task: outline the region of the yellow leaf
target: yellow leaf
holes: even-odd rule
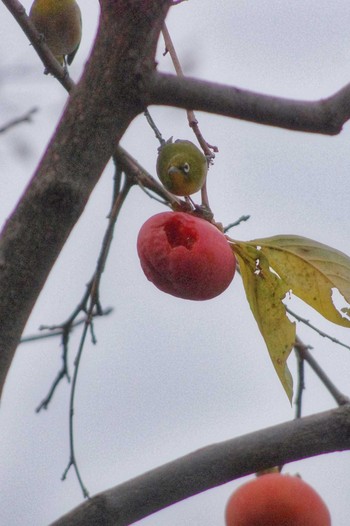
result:
[[[238,260],[245,290],[252,311],[266,344],[275,369],[290,401],[292,400],[293,390],[293,381],[286,363],[295,341],[296,333],[295,324],[290,321],[286,314],[286,310],[282,301],[289,290],[288,285],[270,269],[269,261],[258,249],[246,243],[235,241],[232,247]]]
[[[266,256],[270,266],[288,286],[294,294],[307,303],[327,319],[341,326],[350,327],[349,305],[337,310],[332,300],[333,289],[337,289],[348,304],[350,303],[350,257],[343,253],[328,246],[300,236],[284,235],[279,235],[273,237],[253,240],[248,243],[259,248],[259,254]]]

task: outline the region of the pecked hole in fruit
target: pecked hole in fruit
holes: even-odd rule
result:
[[[194,244],[197,242],[198,236],[196,229],[184,224],[180,221],[175,218],[173,218],[165,224],[164,228],[168,241],[172,248],[179,246],[184,246],[186,249],[191,250]]]

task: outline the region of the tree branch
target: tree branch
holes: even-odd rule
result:
[[[340,408],[295,420],[223,442],[208,446],[96,495],[50,525],[53,526],[93,526],[100,524],[106,526],[127,526],[159,510],[189,497],[237,478],[278,465],[321,454],[350,449],[350,405],[345,405]]]
[[[299,353],[299,357],[308,363],[315,373],[319,378],[332,396],[338,405],[350,404],[350,399],[339,390],[336,386],[331,380],[328,375],[321,367],[311,354],[308,346],[303,343],[299,337],[296,337],[294,348]]]
[[[0,242],[0,325],[2,329],[0,336],[0,394],[21,333],[40,291],[71,230],[83,211],[90,194],[129,123],[150,104],[165,104],[204,111],[295,130],[327,134],[338,134],[350,115],[350,84],[328,99],[314,102],[298,101],[266,96],[218,84],[154,72],[154,58],[157,41],[171,0],[129,0],[127,4],[121,0],[100,0],[101,8],[100,24],[93,51],[78,87],[69,85],[72,93],[61,121],[40,165],[15,211],[5,225]],[[2,0],[25,29],[31,39],[38,42],[37,34],[28,22],[23,6],[16,0]],[[45,47],[40,43],[39,49],[45,55]]]
[[[80,82],[73,88],[62,118],[38,168],[16,208],[1,232],[0,245],[0,395],[9,368],[25,324],[52,267],[73,227],[82,213],[92,191],[121,137],[134,117],[145,109],[142,78],[145,83],[155,66],[154,58],[160,31],[171,0],[113,0],[100,0],[101,8],[100,24],[93,51]],[[6,0],[7,5],[19,4]]]
[[[30,41],[35,50],[45,65],[47,70],[54,75],[61,84],[69,91],[74,87],[74,84],[67,72],[59,63],[51,52],[47,44],[35,27],[27,15],[24,6],[17,0],[1,0],[14,17]]]
[[[32,117],[38,110],[38,108],[31,108],[33,109],[27,111],[23,116],[15,118],[11,120],[5,124],[0,127],[0,134],[6,132],[10,129],[22,123],[31,123],[32,121]]]
[[[291,130],[316,133],[328,135],[335,135],[340,133],[344,124],[350,117],[350,83],[330,97],[316,101],[301,101],[265,95],[233,87],[187,77],[182,78],[169,74],[155,72],[152,77],[152,81],[149,91],[149,104],[166,105],[182,108],[189,108],[266,125],[274,126]]]

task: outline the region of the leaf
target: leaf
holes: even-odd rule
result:
[[[273,269],[288,286],[294,294],[307,303],[327,319],[341,326],[350,327],[350,316],[349,305],[337,310],[332,300],[333,289],[337,289],[348,304],[350,303],[350,257],[340,251],[318,242],[300,236],[284,235],[279,235],[273,237],[253,240],[248,243],[259,248],[259,254],[263,254],[268,260],[270,265]]]
[[[232,241],[232,247],[239,262],[242,278],[250,306],[266,344],[275,369],[290,400],[292,396],[292,380],[286,362],[295,341],[295,324],[288,319],[283,301],[286,295],[290,291],[315,309],[328,320],[346,327],[350,327],[350,257],[340,251],[318,242],[299,236],[279,235],[274,237],[258,239],[247,242]],[[332,300],[334,288],[340,293],[347,304],[338,310]]]
[[[279,378],[291,403],[293,392],[293,380],[286,363],[294,344],[296,336],[295,324],[290,321],[286,314],[286,310],[282,301],[289,290],[289,286],[278,276],[270,270],[269,262],[261,251],[247,243],[235,242],[232,246],[239,263],[244,286],[249,304],[266,344],[272,361]]]

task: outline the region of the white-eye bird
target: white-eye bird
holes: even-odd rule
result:
[[[43,36],[46,43],[55,57],[63,67],[67,64],[71,64],[80,44],[82,32],[81,10],[75,0],[35,0],[30,10],[29,17],[36,28]]]
[[[171,139],[160,147],[156,165],[157,175],[167,190],[178,196],[188,196],[195,193],[201,189],[205,181],[208,168],[207,160],[205,156],[191,141],[185,140],[177,140],[173,143]]]

